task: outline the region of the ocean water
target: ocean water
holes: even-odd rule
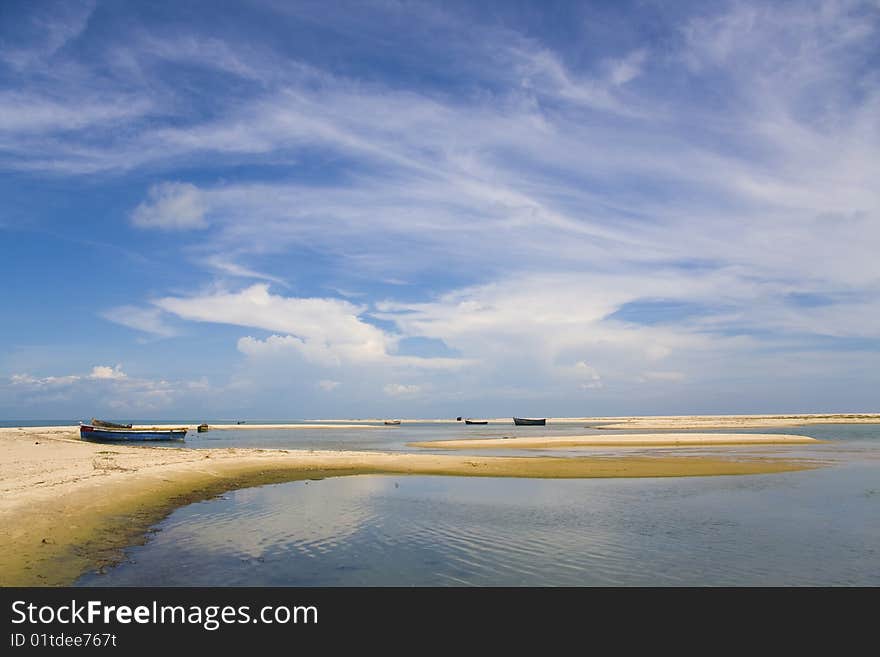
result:
[[[129,548],[124,562],[101,573],[87,572],[76,583],[81,586],[747,586],[785,585],[880,586],[880,425],[817,425],[775,430],[808,435],[829,441],[818,445],[671,449],[676,454],[727,453],[788,455],[822,460],[829,465],[815,470],[779,474],[717,477],[571,480],[365,475],[286,483],[241,490],[178,509],[153,528],[145,545]],[[241,446],[407,450],[408,440],[526,434],[536,430],[509,426],[416,425],[393,428],[346,431],[215,431],[187,441],[191,447]],[[553,454],[644,453],[645,449],[576,448]],[[582,425],[537,428],[542,436],[553,432],[586,433]],[[548,454],[544,451],[481,451],[477,453]]]

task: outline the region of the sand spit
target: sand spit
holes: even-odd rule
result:
[[[687,429],[719,429],[791,427],[819,424],[880,424],[880,414],[806,414],[804,415],[746,415],[702,416],[673,416],[598,418],[584,418],[580,419],[593,428],[600,429],[639,429],[662,430]]]
[[[772,458],[698,457],[496,457],[368,452],[247,449],[174,449],[80,441],[74,429],[0,429],[0,585],[68,585],[84,571],[118,561],[124,548],[143,539],[148,528],[177,507],[234,489],[276,482],[360,474],[413,474],[561,478],[600,477],[659,477],[755,474],[803,470],[819,466],[816,462]]]
[[[540,449],[591,446],[605,447],[616,446],[653,447],[773,444],[796,444],[815,443],[822,442],[807,436],[779,434],[716,434],[694,433],[664,433],[662,434],[624,434],[546,437],[522,437],[411,442],[407,444],[413,447],[454,449]]]

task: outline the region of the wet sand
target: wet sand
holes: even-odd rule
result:
[[[0,431],[0,585],[69,585],[84,571],[119,561],[123,548],[144,540],[146,531],[175,508],[234,489],[277,482],[360,474],[397,474],[561,478],[604,477],[656,477],[738,475],[794,471],[819,467],[815,462],[794,459],[690,456],[686,457],[497,457],[369,452],[256,449],[174,449],[81,441],[73,428],[19,428]]]
[[[783,434],[727,434],[673,433],[651,434],[626,434],[544,437],[522,437],[411,442],[409,446],[428,448],[457,449],[541,449],[577,447],[618,447],[622,446],[643,447],[657,447],[772,444],[798,444],[815,443],[822,442],[806,436]]]

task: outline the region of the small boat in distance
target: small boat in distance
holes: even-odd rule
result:
[[[197,432],[206,432],[210,429],[207,423],[203,423],[197,426]]]
[[[384,423],[386,425],[400,425],[402,421],[398,420],[385,420]]]
[[[514,424],[520,426],[544,426],[546,423],[546,418],[521,418],[513,417]]]
[[[172,440],[184,440],[187,432],[187,427],[168,428],[160,427],[135,428],[117,428],[99,427],[87,424],[80,424],[80,435],[82,440],[113,441],[149,441]]]
[[[465,419],[465,424],[474,425],[484,425],[488,424],[488,420],[476,420],[468,418],[469,419]]]

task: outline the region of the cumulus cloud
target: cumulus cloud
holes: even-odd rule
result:
[[[39,377],[28,374],[17,374],[9,377],[9,388],[16,396],[18,402],[40,408],[41,404],[62,402],[70,405],[74,412],[82,412],[82,408],[112,410],[120,412],[155,411],[166,409],[184,397],[192,399],[210,395],[213,391],[209,382],[204,378],[192,381],[178,381],[161,378],[131,377],[122,370],[122,366],[95,365],[88,374],[77,374]],[[0,382],[0,394],[4,387]]]
[[[270,294],[267,284],[256,284],[239,292],[227,293],[223,292],[184,298],[168,297],[155,301],[156,305],[185,319],[205,322],[222,323],[282,332],[263,341],[248,337],[239,341],[239,349],[247,353],[285,348],[292,348],[302,353],[307,359],[329,364],[339,364],[344,360],[356,362],[381,360],[388,355],[388,349],[395,341],[380,329],[363,321],[358,317],[367,309],[344,300],[335,299],[286,297]]]
[[[141,228],[156,228],[166,230],[184,230],[207,228],[208,223],[205,217],[207,208],[198,188],[189,183],[171,182],[164,182],[153,186],[149,189],[147,200],[138,205],[131,215],[131,220],[134,225]]]
[[[238,340],[238,350],[250,356],[259,357],[291,351],[301,354],[306,360],[326,366],[370,363],[432,368],[447,368],[461,366],[465,362],[452,358],[427,358],[395,355],[399,338],[363,320],[368,307],[340,299],[287,297],[270,293],[268,284],[257,284],[237,292],[221,292],[190,297],[168,297],[154,301],[157,306],[184,319],[249,327],[282,332],[263,339],[247,336]]]
[[[88,377],[92,379],[115,380],[122,380],[127,378],[127,376],[121,369],[121,365],[116,365],[115,367],[107,366],[94,366]]]
[[[17,386],[23,386],[35,388],[40,388],[66,386],[72,385],[81,380],[81,376],[75,375],[57,376],[37,377],[27,374],[15,374],[10,377],[11,384]]]

